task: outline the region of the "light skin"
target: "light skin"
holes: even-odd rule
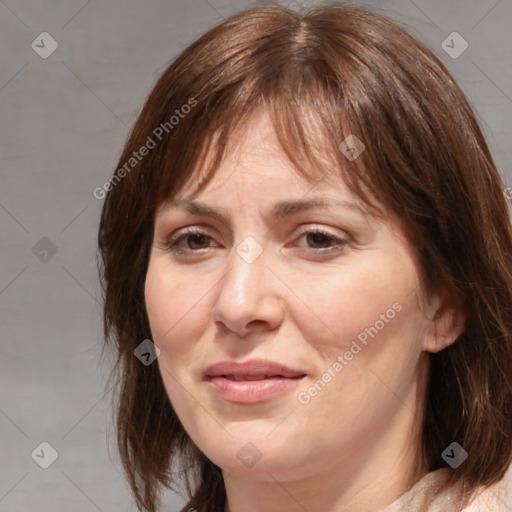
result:
[[[414,471],[420,452],[421,415],[429,363],[427,353],[442,350],[464,330],[462,314],[446,307],[445,296],[424,297],[418,261],[397,220],[374,218],[334,170],[313,181],[299,175],[280,148],[264,109],[255,113],[244,127],[232,136],[227,155],[210,183],[198,194],[193,193],[197,181],[191,180],[173,200],[192,198],[223,212],[225,219],[193,214],[181,208],[163,204],[156,215],[154,236],[145,285],[145,299],[153,340],[162,352],[157,360],[170,401],[191,439],[224,473],[227,496],[225,512],[337,511],[368,512],[383,509],[429,471],[427,467]],[[295,388],[262,403],[240,404],[225,401],[203,378],[208,365],[227,360],[246,361],[255,357],[281,363],[306,375]],[[349,348],[359,334],[375,324],[397,302],[402,308],[354,355],[340,371],[331,370],[331,379],[307,404],[299,403],[298,393],[308,391]],[[315,198],[343,204],[318,206],[277,219],[270,214],[278,202]],[[247,264],[236,249],[250,235],[263,250],[253,262]],[[250,441],[262,458],[251,467],[245,466],[236,454]],[[202,235],[183,235],[185,227],[195,227]],[[166,242],[171,234],[179,237],[173,250]],[[315,234],[319,229],[328,235]]]

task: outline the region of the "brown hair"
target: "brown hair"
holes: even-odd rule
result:
[[[259,106],[269,110],[281,146],[301,174],[318,178],[326,163],[313,148],[322,144],[351,189],[369,203],[372,196],[400,218],[421,262],[427,292],[443,285],[468,313],[467,329],[452,346],[432,355],[423,431],[423,460],[431,471],[446,465],[440,454],[455,440],[470,454],[466,461],[451,472],[447,485],[464,482],[470,492],[501,480],[512,458],[512,229],[503,185],[472,109],[444,65],[423,45],[389,19],[359,8],[332,4],[298,12],[277,6],[252,8],[226,19],[184,50],[165,71],[150,94],[125,145],[117,169],[108,185],[99,228],[100,270],[104,295],[104,329],[106,342],[115,344],[118,356],[114,371],[119,389],[117,405],[117,441],[126,474],[140,510],[155,512],[163,485],[174,489],[183,474],[190,500],[186,506],[201,511],[223,511],[225,491],[221,470],[201,453],[184,430],[166,394],[157,363],[145,367],[134,355],[134,348],[151,335],[144,300],[144,287],[156,208],[179,191],[196,168],[201,170],[203,188],[220,164],[231,132]],[[350,162],[337,147],[352,132],[367,147],[360,157]],[[205,155],[215,156],[206,170]],[[319,130],[311,130],[311,118]]]

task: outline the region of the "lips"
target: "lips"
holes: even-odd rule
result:
[[[261,380],[264,378],[276,377],[291,378],[296,378],[305,375],[304,372],[297,371],[280,364],[258,359],[253,359],[245,362],[225,361],[217,363],[209,367],[205,373],[207,377],[214,377],[223,376],[228,378],[231,377],[235,380]]]
[[[209,367],[205,373],[206,378],[213,390],[223,399],[235,403],[254,403],[266,401],[279,395],[293,388],[307,374],[281,364],[258,359],[253,359],[245,362],[225,361],[217,363]]]

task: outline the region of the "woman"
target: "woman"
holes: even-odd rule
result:
[[[126,473],[140,510],[156,511],[162,486],[174,488],[184,479],[190,499],[183,511],[250,512],[284,510],[333,511],[510,510],[503,479],[512,457],[512,229],[503,185],[469,103],[441,62],[425,47],[390,20],[360,9],[333,5],[301,14],[281,7],[252,8],[227,19],[184,50],[159,79],[134,126],[112,179],[108,182],[99,235],[105,303],[105,338],[114,342],[119,354],[118,442]]]

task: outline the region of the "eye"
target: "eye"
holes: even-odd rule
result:
[[[335,251],[344,249],[348,245],[349,241],[335,236],[332,234],[320,228],[315,228],[304,231],[300,236],[300,238],[305,237],[308,244],[307,249],[318,253]]]
[[[163,245],[168,249],[179,254],[187,252],[196,252],[201,249],[205,249],[209,248],[208,242],[211,242],[212,238],[199,229],[192,227],[179,232],[178,232],[166,239]],[[183,242],[185,242],[185,246],[183,246]]]

